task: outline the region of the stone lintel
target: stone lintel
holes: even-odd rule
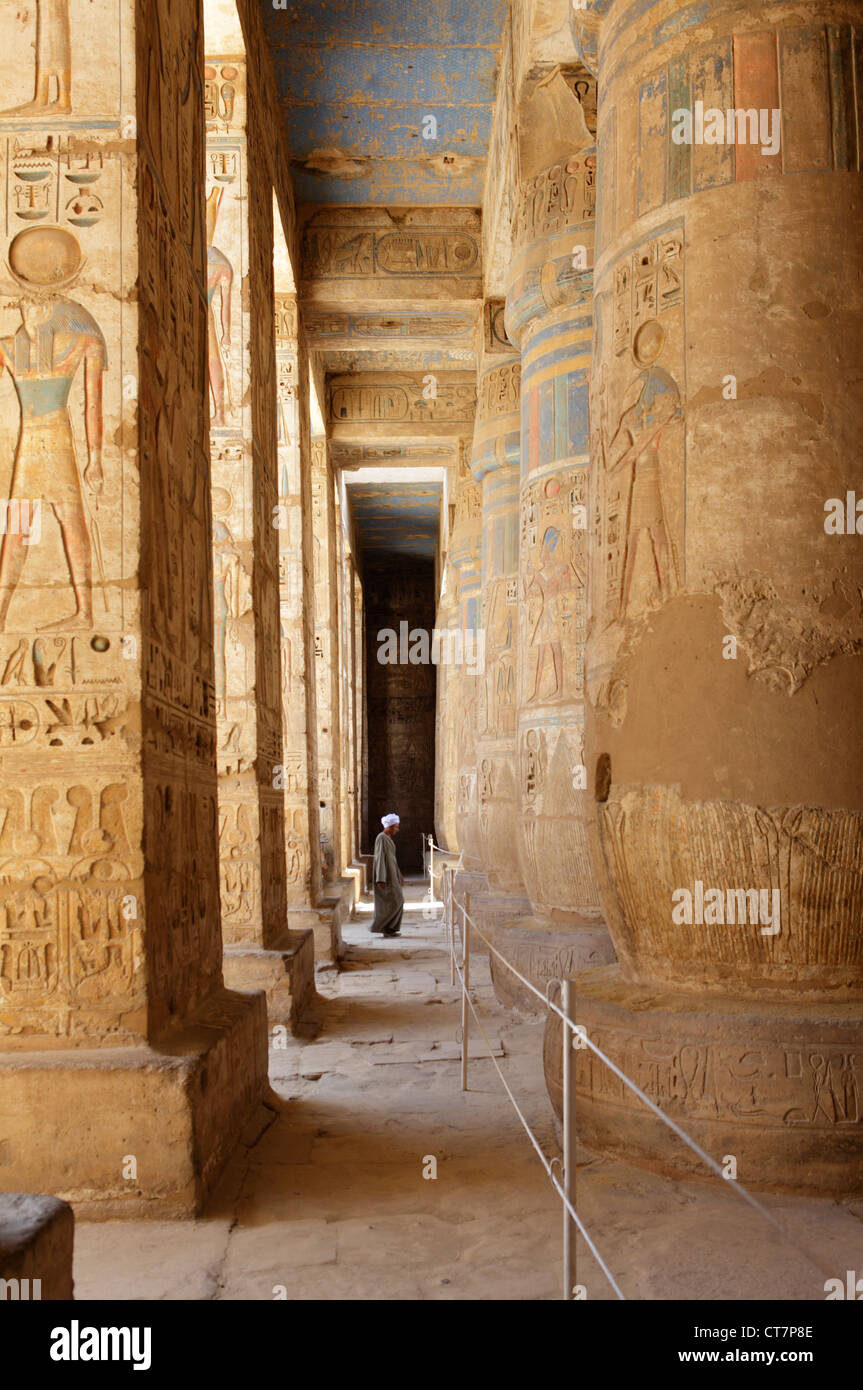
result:
[[[445,313],[460,321],[467,316],[475,315],[482,298],[482,280],[463,277],[436,279],[419,275],[414,277],[401,276],[388,278],[384,284],[371,276],[312,280],[302,280],[298,286],[302,314],[335,315],[348,310],[353,314],[384,316],[400,319],[410,316]]]

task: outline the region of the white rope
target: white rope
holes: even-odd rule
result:
[[[542,1163],[547,1175],[563,1201],[571,1217],[580,1231],[618,1298],[625,1301],[625,1298],[574,1208],[567,1197],[554,1173],[552,1163],[546,1156],[529,1123],[524,1116],[506,1079],[494,1055],[491,1045],[469,992],[465,986],[464,977],[457,961],[454,966],[462,985],[462,991],[483,1038],[490,1058],[517,1114],[528,1136]]]
[[[625,1297],[608,1268],[574,1208],[567,1197],[557,1178],[551,1173],[550,1178],[553,1185],[558,1192],[567,1210],[583,1236],[594,1257],[614,1290],[619,1300],[626,1301]]]
[[[767,1209],[737,1180],[726,1179],[720,1165],[670,1117],[590,1039],[585,1031],[581,1031],[556,1005],[513,966],[489,940],[461,904],[460,909],[480,938],[494,955],[548,1008],[553,1011],[583,1044],[591,1049],[630,1090],[661,1120],[725,1183],[767,1221],[788,1244],[823,1273],[832,1277],[827,1266],[785,1230]]]

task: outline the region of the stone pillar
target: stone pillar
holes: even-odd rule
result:
[[[436,756],[435,799],[435,835],[440,847],[455,853],[459,850],[456,810],[458,789],[458,760],[457,741],[459,712],[455,701],[457,673],[451,663],[442,661],[437,668],[437,685],[435,750]],[[459,621],[457,573],[447,553],[444,562],[445,578],[437,610],[436,625],[442,635],[441,648],[447,652],[454,650]]]
[[[518,847],[521,871],[534,914],[505,935],[515,963],[537,982],[613,958],[589,851],[588,824],[591,802],[586,792],[583,743],[587,560],[588,444],[588,379],[592,324],[592,264],[596,154],[588,124],[589,80],[555,68],[522,104],[519,120],[522,172],[506,311],[507,334],[521,350],[521,494],[520,498],[517,765],[519,788]],[[534,1007],[527,991],[509,984],[513,996],[523,1007]]]
[[[479,829],[476,758],[477,716],[482,678],[478,675],[475,662],[471,669],[463,659],[481,624],[482,532],[481,490],[469,470],[467,441],[460,441],[453,527],[449,557],[457,576],[457,622],[454,628],[460,636],[461,660],[454,660],[448,675],[446,690],[451,719],[455,720],[456,776],[456,834],[462,858],[463,880],[461,886],[476,892],[486,888]],[[457,646],[453,656],[460,657]]]
[[[313,572],[315,615],[315,637],[314,641],[316,686],[318,780],[320,822],[320,855],[323,880],[328,883],[339,877],[341,870],[341,801],[339,793],[341,777],[339,639],[336,581],[336,532],[332,474],[326,436],[311,440],[313,547]]]
[[[477,418],[471,459],[473,475],[482,488],[481,629],[483,636],[483,670],[477,681],[478,696],[476,770],[479,838],[482,862],[492,893],[514,895],[523,914],[530,911],[524,892],[517,853],[518,789],[516,758],[520,424],[520,360],[504,333],[504,302],[488,299],[483,306],[479,352]],[[499,919],[502,905],[496,899],[494,911]]]
[[[331,960],[340,952],[339,919],[322,899],[321,830],[318,782],[317,696],[315,662],[315,540],[312,499],[312,444],[310,431],[308,354],[298,320],[296,295],[292,292],[276,294],[276,344],[278,396],[280,636],[282,652],[282,681],[283,789],[285,812],[288,914],[291,927],[314,929],[316,960]]]
[[[363,885],[356,877],[360,848],[357,761],[357,655],[354,612],[356,577],[353,557],[349,552],[345,533],[341,505],[337,503],[337,532],[339,544],[339,660],[341,745],[340,774],[342,807],[340,818],[343,872],[352,871],[355,881],[355,891]]]
[[[601,190],[593,396],[596,548],[593,556],[587,752],[609,923],[622,964],[579,981],[579,1019],[602,1047],[717,1159],[734,1154],[739,1178],[750,1185],[838,1193],[863,1191],[862,1027],[863,789],[859,711],[863,658],[859,597],[863,572],[859,538],[831,531],[831,501],[860,489],[863,401],[857,383],[863,350],[860,152],[853,96],[863,80],[855,4],[823,6],[716,3],[706,32],[692,13],[664,0],[641,8],[637,21],[612,4],[599,32]],[[578,1052],[579,1132],[586,1143],[679,1172],[698,1164],[588,1052]],[[727,122],[733,109],[762,111],[767,123],[753,143],[747,120]],[[675,142],[686,111],[695,137],[703,114],[704,143]]]
[[[4,388],[0,492],[27,505],[29,535],[7,529],[0,552],[0,778],[2,785],[0,924],[0,1132],[4,1137],[3,1185],[52,1193],[102,1213],[189,1214],[198,1208],[266,1091],[266,1028],[263,998],[231,994],[223,988],[220,922],[207,397],[202,49],[199,6],[63,1],[3,15],[0,87],[9,106],[0,116],[5,207],[2,258],[11,273],[4,283],[0,358],[15,391]]]
[[[204,91],[207,140],[208,345],[210,385],[217,718],[219,745],[219,813],[221,893],[226,982],[234,989],[264,988],[271,1022],[301,1028],[313,994],[313,942],[309,933],[289,933],[287,914],[284,801],[278,785],[283,767],[280,698],[276,410],[273,254],[273,196],[260,122],[260,93],[246,90],[246,65],[233,57],[207,56]]]

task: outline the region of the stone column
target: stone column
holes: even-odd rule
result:
[[[601,171],[593,418],[596,493],[587,757],[597,820],[606,909],[621,965],[579,981],[579,1018],[604,1049],[717,1159],[734,1154],[741,1182],[838,1194],[862,1191],[863,791],[859,710],[863,656],[861,543],[843,517],[861,477],[863,298],[859,124],[853,97],[863,79],[856,4],[803,5],[715,4],[707,32],[692,13],[664,0],[630,18],[623,5],[599,6]],[[585,1142],[677,1171],[690,1168],[690,1155],[587,1052],[579,1052],[579,1132]],[[763,112],[764,128],[755,133],[733,110]]]
[[[313,944],[310,934],[289,933],[287,915],[284,802],[279,786],[283,768],[280,699],[276,408],[273,253],[273,197],[259,117],[260,94],[246,89],[246,65],[233,57],[210,55],[205,66],[205,112],[207,127],[208,346],[210,387],[221,887],[226,980],[233,989],[264,988],[271,1022],[300,1028],[313,993]]]
[[[455,720],[456,805],[455,822],[457,839],[462,858],[463,880],[460,885],[474,892],[486,889],[487,882],[484,874],[479,829],[476,762],[477,716],[482,678],[461,659],[453,662],[445,680],[450,719]],[[468,441],[460,441],[455,492],[454,519],[449,558],[457,576],[457,620],[454,630],[459,634],[462,658],[481,623],[482,535],[481,489],[472,476],[468,462]],[[458,645],[452,655],[459,656]]]
[[[507,334],[521,351],[521,494],[520,499],[517,766],[519,789],[518,844],[521,872],[534,914],[505,935],[515,963],[537,982],[613,958],[589,851],[588,822],[591,804],[586,792],[583,743],[587,562],[588,442],[588,379],[592,325],[592,266],[596,153],[588,123],[591,83],[583,76],[556,70],[538,82],[522,106],[519,118],[523,180],[519,192],[506,312]],[[534,1007],[527,991],[510,985],[514,998],[524,1007]]]
[[[458,711],[455,699],[457,674],[451,663],[442,661],[438,666],[437,682],[435,750],[436,756],[435,798],[435,833],[437,844],[455,854],[459,848],[456,814],[458,779],[458,755],[457,751]],[[436,615],[436,625],[441,634],[441,650],[448,652],[454,649],[456,633],[459,623],[457,572],[451,562],[448,551],[444,559],[445,577]]]
[[[316,960],[331,960],[340,950],[338,915],[322,899],[321,832],[318,780],[317,696],[315,662],[315,540],[312,499],[312,444],[310,432],[308,355],[298,319],[296,294],[276,294],[276,334],[279,458],[278,495],[279,516],[280,636],[282,652],[282,681],[283,791],[285,807],[288,915],[292,928],[313,928]]]
[[[340,503],[337,508],[340,564],[339,602],[340,608],[339,632],[341,749],[340,774],[342,792],[341,833],[343,872],[351,871],[355,880],[355,889],[361,886],[356,877],[360,850],[357,762],[357,655],[354,612],[356,579],[353,556],[349,552],[343,526],[342,509]]]
[[[332,477],[326,436],[319,436],[311,440],[313,561],[315,620],[314,644],[316,685],[318,783],[320,822],[320,852],[322,876],[325,883],[338,878],[341,872],[341,823],[340,776],[341,748],[339,736],[340,718],[340,699],[335,516]]]
[[[483,635],[483,670],[477,681],[478,696],[476,770],[479,837],[482,863],[494,898],[494,915],[499,920],[502,908],[499,894],[513,895],[522,914],[530,911],[524,892],[517,853],[518,791],[516,760],[520,426],[520,358],[504,334],[504,302],[488,299],[483,306],[479,352],[477,419],[471,461],[474,479],[481,485],[482,580],[480,629]]]
[[[55,1193],[100,1213],[190,1214],[199,1207],[266,1090],[266,1027],[263,999],[223,989],[220,921],[207,396],[202,48],[197,4],[41,2],[34,9],[4,12],[0,64],[4,266],[0,359],[15,391],[4,388],[0,491],[20,504],[17,531],[7,526],[0,554],[0,776],[2,787],[0,923],[0,1133],[4,1134],[4,1186]]]

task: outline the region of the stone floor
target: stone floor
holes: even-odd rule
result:
[[[278,1101],[274,1120],[238,1152],[202,1219],[189,1223],[146,1221],[77,1224],[75,1292],[80,1299],[541,1300],[560,1298],[560,1206],[478,1036],[471,1047],[469,1091],[462,1094],[456,1041],[460,1009],[438,914],[424,905],[420,883],[410,884],[402,937],[388,941],[370,935],[371,905],[365,900],[344,932],[348,948],[341,968],[318,975],[324,1025],[316,1042],[295,1041],[271,1050],[271,1082]],[[578,1212],[628,1299],[823,1299],[824,1278],[863,1268],[863,1204],[766,1200],[777,1221],[819,1259],[817,1269],[721,1183],[675,1183],[584,1154],[577,1175]],[[472,985],[488,1038],[547,1155],[558,1152],[541,1073],[542,1025],[507,1014],[494,1000],[485,959],[472,956]],[[615,1297],[590,1253],[579,1243],[578,1277],[590,1300]],[[438,1176],[424,1178],[432,1157]]]

